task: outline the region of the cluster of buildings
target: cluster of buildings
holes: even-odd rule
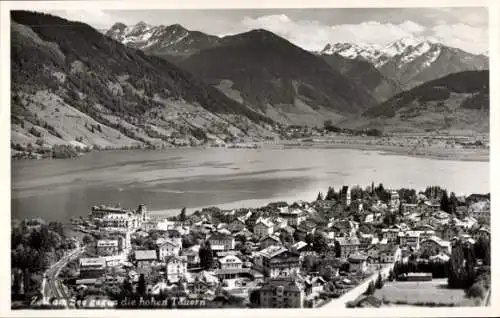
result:
[[[401,203],[397,192],[393,191],[388,202],[373,201],[368,205],[360,200],[352,200],[349,187],[342,187],[337,202],[323,200],[310,203],[299,201],[289,205],[283,204],[266,208],[194,213],[182,221],[150,218],[144,205],[140,205],[136,211],[105,207],[93,207],[90,215],[94,231],[111,233],[111,238],[95,240],[96,258],[80,258],[80,275],[77,285],[104,284],[111,267],[118,268],[122,278],[136,283],[143,274],[148,284],[147,291],[153,295],[173,290],[209,300],[217,296],[222,290],[243,298],[246,305],[273,308],[314,306],[328,283],[321,271],[306,268],[306,258],[320,260],[330,256],[338,261],[328,262],[332,279],[350,279],[364,276],[376,267],[404,260],[413,253],[445,262],[449,257],[454,240],[464,240],[472,244],[480,235],[489,236],[489,229],[479,226],[474,213],[461,219],[440,210],[439,204],[424,199],[416,204]],[[399,221],[389,226],[381,226],[385,213],[400,213]],[[200,250],[208,245],[211,249],[212,263],[208,266],[202,263]],[[489,205],[484,204],[479,207],[469,208],[484,214]],[[150,243],[140,246],[131,243],[142,240]],[[329,247],[326,253],[318,240]]]

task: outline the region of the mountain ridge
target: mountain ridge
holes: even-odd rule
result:
[[[11,11],[11,46],[12,92],[11,97],[12,143],[17,144],[45,147],[57,144],[70,144],[84,147],[155,146],[170,146],[182,144],[195,145],[214,139],[228,140],[273,137],[271,129],[274,123],[271,119],[227,97],[218,90],[164,59],[147,55],[141,51],[127,47],[83,23],[70,21],[51,15],[26,11]]]
[[[390,130],[408,131],[465,130],[473,130],[485,133],[489,131],[489,70],[481,71],[465,71],[448,75],[422,84],[412,89],[401,92],[388,100],[373,107],[364,112],[360,118],[348,120],[343,123],[344,127],[360,129],[365,128],[372,128]]]
[[[239,34],[223,37],[218,45],[212,48],[203,50],[181,61],[178,65],[206,81],[217,85],[220,81],[227,80],[232,81],[232,88],[238,91],[245,101],[254,108],[265,113],[276,110],[285,104],[291,113],[299,108],[314,111],[320,109],[328,110],[343,114],[355,113],[361,111],[370,105],[374,105],[375,101],[369,92],[357,86],[339,72],[330,67],[322,58],[302,49],[283,38],[269,31],[261,29],[257,29]]]
[[[396,81],[405,89],[409,89],[428,81],[453,73],[470,70],[483,70],[489,68],[489,59],[486,55],[469,53],[460,49],[454,48],[444,45],[435,39],[423,37],[405,37],[389,44],[385,46],[369,45],[363,45],[348,43],[329,44],[320,52],[325,55],[335,53],[350,59],[363,59],[373,64],[386,77]]]

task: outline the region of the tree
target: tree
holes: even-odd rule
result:
[[[475,260],[472,249],[469,248],[461,242],[457,242],[452,249],[452,254],[449,261],[448,280],[448,288],[468,288],[473,284],[475,277],[475,273],[474,268],[475,264]]]
[[[304,241],[309,245],[313,245],[314,241],[314,235],[312,233],[308,233],[305,238]]]
[[[128,295],[132,293],[132,285],[129,279],[127,277],[123,282],[122,288],[125,294]]]
[[[485,292],[484,288],[481,285],[477,284],[473,284],[466,292],[466,296],[469,298],[474,298],[478,297],[479,298],[483,298],[485,293]]]
[[[323,200],[323,196],[321,192],[319,192],[317,197],[316,201],[322,201]]]
[[[440,205],[440,209],[448,213],[451,213],[452,208],[451,207],[450,200],[448,197],[447,191],[445,189],[441,197]]]
[[[205,241],[202,245],[199,250],[200,266],[204,269],[206,270],[212,268],[213,264],[213,252],[211,248],[210,243],[209,241]]]
[[[340,256],[341,258],[341,247],[340,243],[336,240],[335,239],[334,246],[335,257],[339,258]]]
[[[333,187],[329,187],[327,193],[325,197],[325,200],[335,200],[337,197],[337,195]]]
[[[137,291],[139,295],[144,295],[146,291],[146,287],[144,274],[140,274],[139,278],[138,283]]]
[[[362,188],[358,185],[357,185],[351,188],[351,200],[353,200],[353,201],[357,199],[363,199],[364,195],[364,192]]]
[[[375,288],[380,289],[383,287],[384,283],[382,279],[381,273],[380,272],[375,283]]]
[[[182,238],[182,247],[185,249],[190,247],[194,245],[195,245],[194,239],[192,235],[184,235]]]
[[[179,221],[184,222],[186,221],[186,209],[184,206],[184,209],[183,207],[179,216]]]
[[[303,260],[302,265],[306,272],[313,271],[316,266],[317,261],[315,256],[311,255],[306,255]]]
[[[488,244],[486,248],[484,257],[483,262],[484,265],[489,266],[491,265],[491,256],[490,245]]]
[[[457,207],[459,204],[458,200],[454,192],[451,192],[449,200],[450,202],[451,212],[452,214],[456,214],[456,211]]]
[[[375,194],[380,200],[384,202],[388,202],[389,201],[391,197],[391,193],[385,190],[385,189],[382,183],[380,183],[375,189]]]
[[[281,242],[286,245],[287,244],[293,244],[294,242],[294,240],[293,235],[286,231],[281,231],[279,237]]]
[[[375,286],[373,282],[374,281],[370,281],[369,285],[368,285],[367,289],[364,294],[367,295],[372,295],[375,291]]]
[[[324,234],[317,232],[313,235],[313,248],[317,253],[322,254],[328,251],[329,250],[328,241]]]
[[[329,120],[325,120],[323,125],[324,127],[324,129],[329,130],[333,125],[333,124],[332,120],[328,119]]]
[[[389,273],[389,281],[393,281],[395,278],[395,274],[393,269],[391,269]]]
[[[324,265],[320,266],[319,271],[320,276],[326,281],[331,281],[335,274],[335,271],[331,265],[322,266]]]
[[[480,236],[474,245],[474,250],[475,256],[479,259],[483,259],[486,257],[486,253],[488,248],[490,244],[490,242],[486,237],[482,236]]]

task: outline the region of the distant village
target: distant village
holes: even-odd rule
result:
[[[277,202],[261,208],[228,210],[208,208],[188,214],[184,208],[176,217],[151,217],[146,206],[141,204],[136,210],[101,205],[92,207],[89,216],[72,220],[72,228],[82,233],[81,251],[65,265],[68,269],[53,277],[64,282],[67,294],[78,299],[107,299],[117,307],[127,307],[120,300],[128,298],[141,300],[134,306],[153,306],[154,301],[167,299],[163,307],[297,308],[332,306],[341,299],[343,307],[348,299],[351,307],[382,306],[382,300],[373,296],[373,285],[394,280],[401,281],[431,281],[438,276],[432,268],[397,271],[404,264],[421,262],[448,266],[456,245],[475,247],[479,240],[489,242],[490,232],[489,226],[490,206],[489,195],[471,195],[467,197],[457,197],[438,187],[430,187],[419,193],[411,189],[389,190],[372,185],[365,188],[344,186],[337,192],[332,188],[312,202],[297,201],[292,204]],[[490,262],[484,254],[474,262],[474,268]]]

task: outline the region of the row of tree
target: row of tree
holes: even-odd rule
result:
[[[58,222],[51,222],[47,224],[42,220],[25,220],[12,226],[11,235],[11,268],[14,275],[14,279],[11,292],[14,297],[27,299],[34,295],[38,295],[42,277],[42,273],[54,262],[61,258],[66,251],[75,247],[74,243],[67,239],[62,223]]]

